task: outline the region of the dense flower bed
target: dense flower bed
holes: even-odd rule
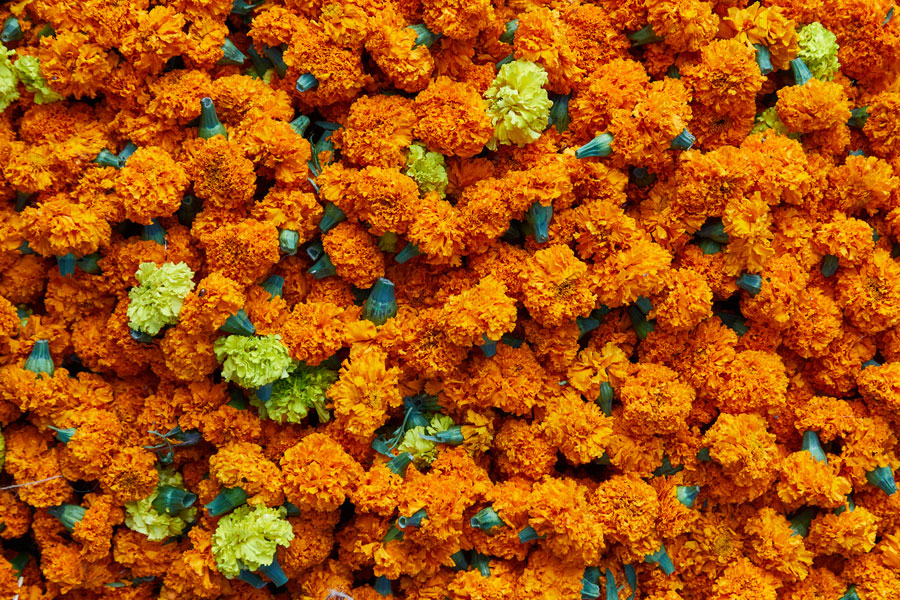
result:
[[[900,500],[892,473],[900,464],[900,23],[889,0],[597,0],[342,0],[19,0],[0,7],[0,417],[6,459],[0,479],[0,599],[270,599],[895,600],[900,597]]]

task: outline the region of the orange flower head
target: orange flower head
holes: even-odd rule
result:
[[[767,485],[773,481],[779,461],[779,454],[775,442],[775,436],[767,431],[765,419],[756,414],[744,414],[734,415],[722,413],[703,437],[703,443],[708,447],[711,459],[720,465],[737,486],[746,487],[758,487],[763,481]]]
[[[331,356],[344,345],[347,325],[343,319],[343,309],[331,302],[301,302],[294,306],[290,315],[278,330],[282,342],[289,350],[292,358],[306,363],[311,366],[316,366]]]
[[[479,93],[470,85],[452,80],[443,75],[434,79],[426,88],[416,95],[413,105],[417,119],[414,125],[415,136],[425,142],[429,149],[448,156],[456,156],[470,158],[481,151],[494,132],[491,120],[486,111],[487,105]]]
[[[351,351],[351,358],[342,364],[338,380],[328,390],[327,395],[333,401],[336,423],[351,434],[367,440],[373,437],[376,430],[384,424],[389,417],[388,411],[401,405],[403,400],[399,388],[400,369],[396,367],[386,368],[387,353],[377,347],[359,352]]]
[[[412,109],[412,101],[399,95],[360,96],[352,105],[344,127],[336,133],[339,137],[342,156],[351,164],[359,167],[374,166],[389,168],[401,168],[406,166],[406,148],[413,142],[413,127],[416,122],[415,115]]]
[[[758,2],[746,8],[730,7],[720,23],[719,36],[728,38],[733,37],[751,47],[756,43],[765,46],[770,50],[773,67],[779,70],[786,69],[792,59],[796,58],[799,48],[799,37],[796,30],[797,24],[785,16],[779,7],[764,7]]]
[[[780,466],[781,475],[777,487],[778,496],[791,511],[805,505],[812,505],[832,509],[845,505],[847,495],[852,491],[851,484],[846,478],[836,475],[834,466],[822,461],[817,461],[809,451],[804,450],[790,454],[784,458]]]
[[[265,457],[259,445],[245,442],[230,442],[223,446],[209,459],[210,474],[223,488],[232,488],[239,487],[247,493],[249,504],[263,504],[267,506],[280,506],[284,501],[282,474],[276,465]]]
[[[900,187],[900,179],[895,174],[890,164],[876,157],[848,156],[844,164],[833,169],[828,175],[828,187],[825,199],[826,207],[853,215],[865,210],[870,214],[890,206],[889,200]]]
[[[688,63],[680,69],[682,80],[692,93],[692,101],[697,105],[702,105],[713,110],[716,114],[740,116],[744,113],[749,102],[751,113],[755,114],[755,96],[760,91],[764,79],[761,75],[752,49],[737,40],[713,40],[700,49],[700,60],[695,63]]]
[[[658,326],[675,331],[686,331],[692,329],[705,319],[712,315],[713,293],[705,277],[695,270],[688,268],[681,268],[671,270],[671,275],[667,280],[665,289],[656,297],[650,300],[654,308],[648,317],[656,319]]]
[[[835,126],[844,126],[851,116],[850,110],[851,106],[843,87],[838,82],[829,82],[811,79],[806,84],[782,87],[778,92],[777,111],[779,119],[792,131],[799,133],[810,133],[815,131],[828,129]]]
[[[524,304],[538,322],[546,326],[556,326],[590,312],[595,307],[596,297],[590,290],[590,284],[587,274],[587,265],[576,258],[570,247],[563,245],[555,245],[536,252],[520,275],[524,297]]]
[[[492,451],[494,463],[507,477],[521,476],[531,480],[536,480],[546,475],[550,475],[556,462],[556,449],[544,435],[539,425],[522,419],[506,418],[496,434]]]
[[[844,558],[869,552],[874,548],[878,527],[878,518],[866,508],[857,506],[852,510],[845,510],[839,514],[829,513],[820,514],[811,522],[808,539],[809,546],[820,555],[834,554]]]
[[[182,166],[175,162],[169,153],[159,147],[148,146],[140,148],[133,153],[125,166],[118,173],[115,183],[115,191],[119,202],[124,206],[126,218],[139,224],[150,225],[153,218],[172,215],[179,207],[190,180]]]
[[[310,144],[295,132],[288,122],[274,119],[266,113],[253,110],[241,123],[230,140],[241,148],[244,155],[256,165],[258,170],[263,167],[272,171],[276,180],[287,186],[297,186],[306,182],[309,175],[307,163],[311,156]]]
[[[711,3],[697,0],[667,0],[649,5],[647,19],[656,35],[662,37],[667,45],[680,52],[695,52],[702,48],[715,37],[719,24],[719,17],[713,12]]]
[[[543,543],[548,551],[561,558],[569,559],[574,555],[588,564],[597,561],[606,548],[605,538],[608,531],[600,521],[602,517],[589,494],[588,489],[572,478],[558,478],[547,476],[533,486],[528,502],[529,524],[541,535],[547,536]]]
[[[210,207],[235,210],[243,207],[252,199],[256,186],[256,178],[252,162],[243,157],[236,147],[222,136],[216,136],[209,139],[197,138],[185,144],[186,171],[188,176],[193,182],[193,192]]]
[[[642,363],[635,365],[631,365],[618,390],[624,408],[622,416],[627,427],[633,431],[643,435],[660,434],[674,434],[686,428],[685,420],[696,396],[694,389],[681,381],[676,372],[666,366],[650,363]]]
[[[731,563],[713,585],[710,600],[776,600],[779,581],[774,574],[769,571],[759,567],[746,558],[740,557],[737,561]]]
[[[427,87],[435,67],[434,60],[427,46],[415,44],[417,34],[405,24],[402,18],[387,11],[383,11],[371,35],[366,42],[365,47],[371,57],[393,85],[399,89],[412,93],[421,91]],[[476,6],[481,2],[475,2]]]
[[[318,226],[323,214],[323,209],[313,193],[287,188],[275,187],[268,192],[264,199],[255,203],[250,214],[251,218],[272,224],[280,229],[295,231],[300,235],[299,243],[303,244],[312,239],[318,231]]]
[[[578,393],[566,385],[558,391],[552,392],[544,407],[545,412],[541,425],[541,429],[545,436],[572,464],[581,465],[601,458],[612,443],[612,422],[593,401],[585,402]]]
[[[108,243],[111,234],[109,223],[94,211],[78,204],[74,204],[64,196],[58,196],[51,200],[47,200],[40,205],[27,207],[22,213],[24,229],[23,233],[33,251],[45,256],[61,256],[71,253],[79,257],[95,252],[102,245]]]
[[[569,129],[572,133],[574,141],[584,144],[607,130],[612,120],[613,111],[617,109],[631,110],[642,95],[645,87],[649,81],[649,77],[641,63],[633,60],[617,59],[603,65],[587,79],[586,83],[572,99],[569,106],[569,113],[571,120]]]
[[[844,311],[845,318],[864,333],[875,334],[900,324],[900,264],[893,260],[887,250],[877,249],[869,260],[858,266],[839,270],[837,283],[838,301]]]
[[[544,67],[549,78],[549,90],[559,93],[569,93],[573,85],[579,81],[584,72],[578,67],[576,55],[568,44],[568,26],[557,11],[542,7],[532,9],[519,15],[514,41],[514,54],[516,59],[529,61]]]
[[[863,130],[870,148],[876,156],[889,160],[895,158],[900,152],[900,127],[893,117],[900,108],[900,92],[885,91],[870,100],[867,110],[868,115]]]
[[[337,509],[351,493],[363,475],[363,471],[359,464],[348,455],[339,444],[323,433],[314,433],[305,437],[302,441],[285,451],[280,461],[280,465],[284,478],[284,488],[287,499],[303,511],[317,510],[321,511]]]
[[[624,556],[643,559],[646,555],[654,553],[660,549],[661,543],[656,525],[659,516],[660,504],[655,489],[635,475],[616,475],[598,486],[592,495],[592,505],[600,516],[601,525],[607,532],[607,539],[619,543]]]
[[[423,10],[422,17],[425,23],[432,32],[442,34],[449,38],[461,40],[471,40],[482,30],[487,29],[494,21],[494,9],[490,0],[423,0],[422,5]]]
[[[119,503],[143,499],[149,495],[157,485],[159,477],[155,468],[156,456],[152,453],[140,447],[134,446],[124,448],[114,456],[110,465],[100,477],[101,488]]]
[[[184,29],[187,23],[185,15],[172,6],[156,6],[150,10],[139,14],[137,27],[126,32],[118,45],[123,55],[127,56],[137,70],[149,74],[158,74],[170,58],[181,55],[188,48],[188,41]]]
[[[264,277],[279,258],[278,230],[270,224],[248,219],[236,225],[226,226],[210,234],[205,239],[208,268],[240,284],[247,285]]]
[[[52,90],[64,96],[73,96],[77,98],[95,97],[117,62],[115,54],[106,52],[98,45],[91,42],[89,36],[77,31],[61,31],[56,35],[42,37],[36,54],[40,62],[40,71]]]
[[[371,235],[359,223],[349,222],[342,222],[322,236],[322,243],[325,251],[334,266],[338,276],[359,288],[367,289],[371,287],[377,279],[384,276],[385,263],[383,255],[378,247],[377,240]]]

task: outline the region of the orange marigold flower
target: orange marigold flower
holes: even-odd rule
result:
[[[302,511],[318,510],[323,511],[337,509],[352,492],[363,474],[363,470],[358,463],[345,452],[339,444],[325,434],[314,433],[307,436],[299,443],[286,450],[280,461],[284,482],[285,497]]]
[[[870,334],[878,333],[895,326],[900,322],[900,264],[891,258],[888,251],[877,248],[869,260],[857,266],[839,269],[836,285],[838,300],[848,321],[863,332]]]
[[[723,217],[723,225],[729,239],[726,248],[726,271],[732,275],[737,275],[744,271],[755,273],[761,271],[776,254],[770,243],[774,237],[772,230],[772,216],[768,206],[762,199],[758,192],[748,197],[737,197],[726,205]]]
[[[243,121],[231,140],[241,148],[245,156],[257,165],[257,169],[264,167],[273,171],[275,178],[279,183],[290,186],[296,186],[305,183],[309,174],[307,163],[311,156],[310,144],[295,132],[288,122],[274,119],[266,113],[252,110],[250,115]]]
[[[517,314],[514,300],[507,295],[507,290],[504,284],[493,276],[487,276],[469,289],[448,298],[441,310],[445,317],[447,337],[454,343],[463,346],[469,346],[483,343],[486,338],[494,341],[499,340],[502,335],[514,330]]]
[[[226,488],[241,487],[248,495],[247,502],[251,504],[263,504],[267,506],[278,506],[284,503],[282,475],[277,466],[263,455],[262,449],[258,444],[234,441],[220,447],[209,459],[210,475],[222,486]]]
[[[800,580],[805,579],[812,564],[814,555],[805,545],[803,536],[796,535],[789,520],[774,508],[764,507],[759,510],[756,515],[747,520],[743,530],[750,536],[750,547],[758,565],[782,575],[787,580]]]
[[[769,571],[755,565],[746,558],[740,557],[737,561],[731,563],[713,585],[710,600],[776,600],[778,587],[780,583],[776,576]]]
[[[822,461],[816,460],[809,451],[804,450],[790,454],[783,459],[780,466],[780,477],[777,486],[778,496],[791,511],[805,505],[811,505],[834,509],[846,503],[846,497],[852,490],[850,482],[845,478],[837,475],[834,466]]]
[[[49,435],[43,435],[31,424],[4,428],[3,434],[6,445],[5,470],[12,475],[16,484],[29,484],[17,489],[19,499],[31,506],[41,508],[53,506],[71,501],[74,497],[73,489],[60,473],[59,462],[61,449],[53,443]],[[40,480],[48,480],[37,484],[29,483]]]
[[[220,366],[214,350],[214,344],[218,334],[205,330],[189,333],[180,324],[167,330],[164,337],[160,342],[160,348],[164,361],[164,367],[154,362],[153,369],[163,379],[172,377],[180,381],[197,381],[209,376]]]
[[[351,218],[367,222],[371,227],[370,232],[374,235],[382,235],[388,231],[401,235],[405,233],[419,198],[419,191],[415,180],[401,173],[396,169],[386,169],[378,167],[367,167],[358,171],[336,167],[329,167],[317,178],[322,198],[335,204]]]
[[[696,397],[694,389],[681,381],[677,373],[666,366],[650,363],[640,363],[630,366],[618,389],[623,406],[622,417],[626,426],[633,431],[642,435],[657,435],[674,434],[686,428],[685,420]]]
[[[393,85],[406,92],[419,92],[427,87],[435,66],[433,58],[427,46],[415,44],[417,35],[412,29],[408,28],[402,18],[386,9],[377,18],[375,28],[366,42],[365,47],[371,57]]]
[[[571,120],[569,128],[575,141],[579,143],[586,143],[597,135],[606,131],[612,119],[614,109],[632,109],[649,81],[649,77],[641,63],[633,60],[616,59],[599,67],[585,83],[569,104],[569,113]]]
[[[174,7],[160,5],[139,14],[137,27],[126,31],[119,44],[120,50],[132,63],[137,70],[152,74],[159,73],[170,58],[181,55],[187,47],[187,36],[183,31],[186,25],[185,16]]]
[[[659,517],[660,505],[655,489],[633,474],[616,475],[600,484],[592,494],[591,499],[594,510],[599,514],[602,527],[607,531],[606,537],[610,540],[618,543],[623,555],[630,561],[640,559],[659,550],[662,543],[657,530],[657,521]]]
[[[274,187],[267,194],[264,199],[255,203],[250,214],[251,218],[272,224],[279,228],[295,231],[300,235],[299,243],[302,244],[312,239],[318,231],[318,224],[322,217],[323,210],[314,194],[294,189]]]
[[[413,127],[416,122],[415,115],[412,110],[412,101],[399,95],[375,95],[359,97],[352,105],[343,128],[336,132],[334,141],[339,145],[343,156],[349,163],[360,167],[371,166],[401,168],[406,166],[406,149],[413,141]]]
[[[278,230],[270,224],[248,219],[236,225],[226,226],[208,235],[205,239],[206,253],[208,268],[240,284],[246,285],[261,279],[279,259]]]
[[[900,92],[885,91],[870,100],[867,111],[868,115],[863,130],[870,148],[876,156],[886,159],[892,159],[900,153],[900,128],[895,117],[900,108]]]
[[[343,346],[346,326],[342,319],[343,309],[330,302],[300,302],[294,306],[289,317],[278,330],[282,342],[290,351],[292,358],[316,366],[332,355]]]
[[[185,154],[185,167],[188,177],[192,180],[194,193],[211,207],[225,209],[237,209],[242,207],[252,199],[256,186],[256,178],[253,163],[242,155],[234,144],[230,143],[221,135],[209,139],[197,138],[186,143],[183,147]]]
[[[720,37],[734,37],[751,48],[754,44],[763,45],[769,49],[773,66],[779,70],[788,68],[790,60],[796,58],[799,48],[799,37],[796,30],[797,24],[785,16],[779,7],[765,7],[757,2],[746,8],[730,7],[720,23],[719,32]]]
[[[559,478],[548,476],[535,484],[528,499],[529,524],[541,535],[547,536],[543,543],[548,550],[558,557],[569,559],[576,556],[587,564],[596,563],[606,548],[606,537],[608,529],[602,526],[601,520],[602,515],[591,497],[588,489],[572,478]]]
[[[833,169],[828,175],[828,189],[825,199],[826,206],[830,208],[854,215],[865,209],[870,214],[889,206],[889,199],[900,187],[900,179],[895,174],[890,164],[876,157],[848,156],[844,164]]]
[[[871,258],[874,248],[872,226],[862,220],[849,217],[841,212],[835,211],[828,221],[822,221],[817,227],[815,236],[811,241],[818,254],[826,255],[830,254],[838,258],[840,265],[856,265]]]
[[[102,245],[107,244],[111,232],[109,223],[94,211],[83,206],[73,203],[64,196],[57,196],[38,205],[26,208],[22,213],[24,237],[35,252],[45,256],[62,256],[71,253],[79,257],[95,252]]]
[[[778,117],[792,132],[807,133],[832,127],[845,125],[851,115],[850,110],[851,106],[843,87],[839,83],[810,79],[806,84],[782,87],[778,92],[778,99],[776,106]]]
[[[812,521],[807,539],[810,546],[820,555],[834,554],[844,558],[854,555],[866,553],[874,549],[878,526],[878,518],[864,507],[858,506],[851,510],[844,510],[840,514],[828,513],[821,514]]]
[[[82,544],[80,551],[82,558],[87,561],[96,561],[106,557],[110,550],[114,527],[124,522],[125,510],[111,497],[106,495],[88,494],[83,500],[89,504],[82,519],[73,526],[72,539]]]
[[[112,496],[116,502],[121,503],[142,499],[150,495],[158,483],[159,477],[155,466],[157,457],[152,453],[140,447],[134,446],[125,448],[116,454],[109,466],[101,475],[99,481],[104,492]]]
[[[536,63],[544,67],[549,78],[549,90],[559,93],[568,93],[584,73],[578,66],[576,56],[568,44],[568,26],[558,11],[541,7],[532,9],[519,15],[513,44],[515,58]]]
[[[223,325],[225,320],[243,307],[245,300],[243,290],[238,283],[218,273],[212,273],[207,277],[201,280],[192,292],[185,297],[179,316],[179,327],[183,329],[188,333],[213,332]]]
[[[64,96],[72,96],[76,98],[95,97],[117,62],[115,54],[106,52],[99,46],[91,42],[89,37],[81,32],[71,31],[61,31],[53,36],[45,36],[41,38],[37,53],[41,73],[53,90]]]
[[[774,481],[779,460],[779,451],[775,444],[775,436],[767,431],[765,419],[757,414],[744,414],[734,415],[722,413],[703,437],[703,442],[709,449],[710,458],[723,467],[724,473],[733,480],[736,486],[748,488],[757,488],[767,486]]]
[[[680,52],[691,52],[699,50],[715,37],[719,24],[719,18],[713,11],[712,3],[695,0],[665,0],[648,5],[647,19],[656,35],[662,37],[667,45]]]
[[[617,307],[634,302],[640,296],[650,297],[659,292],[664,286],[672,258],[671,254],[659,245],[646,238],[640,238],[630,243],[627,248],[602,263],[593,263],[591,275],[598,299],[609,307]]]
[[[378,247],[377,240],[358,223],[348,222],[342,222],[322,236],[322,243],[325,251],[334,266],[337,275],[357,287],[365,289],[370,288],[378,278],[384,276],[385,263],[383,255]]]
[[[612,443],[612,420],[604,414],[596,403],[584,401],[578,393],[570,387],[566,386],[551,394],[543,407],[544,415],[541,424],[541,429],[547,439],[559,449],[569,462],[576,465],[585,464],[601,458]]]
[[[399,407],[403,401],[399,388],[400,369],[396,367],[386,368],[387,353],[377,348],[371,348],[359,352],[352,350],[350,358],[343,362],[338,380],[327,391],[328,397],[333,401],[336,421],[341,427],[353,435],[367,440],[372,438],[376,430],[389,419],[388,409]]]
[[[415,136],[423,141],[432,150],[448,156],[472,157],[481,151],[494,132],[491,120],[486,111],[487,104],[478,92],[470,85],[452,80],[443,75],[433,80],[426,88],[416,95],[413,105],[417,119],[414,125]]]
[[[482,30],[490,26],[494,21],[494,10],[492,4],[489,0],[423,0],[422,5],[423,10],[422,17],[425,23],[432,32],[442,34],[450,38],[462,40],[468,40],[475,37]]]
[[[115,191],[118,201],[124,206],[125,218],[144,225],[150,225],[153,218],[172,215],[180,206],[184,194],[190,181],[182,166],[175,162],[169,153],[159,147],[149,146],[140,148],[133,153],[125,166],[119,171],[115,181]]]
[[[762,86],[764,79],[760,73],[753,50],[737,40],[713,40],[700,49],[700,60],[695,63],[689,63],[680,68],[682,80],[691,91],[694,106],[702,105],[713,110],[715,114],[741,116],[749,104],[751,113],[755,114],[755,99]]]
[[[753,412],[777,414],[784,408],[788,385],[788,378],[781,357],[777,354],[752,350],[737,353],[731,363],[718,397],[721,409],[725,412],[734,413],[746,413]]]
[[[684,331],[692,329],[705,319],[712,315],[713,293],[705,277],[693,269],[688,268],[673,269],[666,281],[666,287],[659,295],[651,299],[653,307],[647,318],[655,318],[658,326],[675,331]]]
[[[538,322],[546,326],[556,326],[580,316],[588,314],[595,307],[596,297],[590,290],[590,282],[587,276],[587,266],[576,258],[570,247],[563,245],[555,245],[536,252],[520,275],[524,296],[524,304]]]
[[[492,453],[494,463],[500,471],[510,478],[520,476],[534,480],[550,474],[556,462],[556,449],[544,435],[538,423],[530,423],[525,420],[510,417],[504,420],[494,438]]]

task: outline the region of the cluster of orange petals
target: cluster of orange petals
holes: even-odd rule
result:
[[[22,0],[0,6],[4,45],[14,60],[38,60],[43,83],[12,75],[17,97],[0,115],[0,419],[6,454],[0,478],[0,598],[95,600],[335,599],[888,600],[900,598],[900,497],[892,481],[900,461],[900,21],[890,0],[259,0]],[[238,315],[283,345],[295,368],[325,376],[324,399],[303,418],[275,416],[257,391],[225,381],[215,345]],[[293,540],[274,556],[289,581],[260,587],[220,573],[213,550],[219,516],[204,506],[237,487],[252,506],[286,507]],[[537,64],[551,108],[547,125],[530,144],[495,143],[501,116],[487,94],[504,63]],[[196,285],[182,300],[178,321],[147,341],[130,328],[129,295],[142,263],[185,263]],[[128,508],[157,492],[164,463],[197,498],[195,521],[180,534],[156,541],[132,527]],[[834,35],[839,70],[805,81],[803,28],[815,22]],[[373,318],[367,298],[386,279],[394,285],[396,307],[386,319]],[[430,188],[411,168],[412,147],[425,148],[443,182]],[[56,369],[38,374],[25,363],[45,340]],[[207,97],[225,133],[202,135]],[[56,517],[60,505],[75,505],[84,516],[70,528]],[[500,90],[509,107],[527,102],[523,89]],[[584,151],[609,134],[606,153]],[[61,100],[34,94],[39,82]]]

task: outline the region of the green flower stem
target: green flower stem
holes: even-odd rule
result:
[[[25,362],[23,368],[36,374],[45,373],[51,377],[55,370],[55,366],[51,357],[49,349],[49,340],[37,340],[28,358]]]
[[[86,513],[86,509],[80,506],[71,504],[62,504],[62,505],[49,508],[47,512],[59,520],[65,526],[68,531],[73,531],[75,525],[81,521]]]
[[[228,133],[225,127],[220,121],[217,116],[214,104],[211,98],[205,96],[201,101],[201,108],[200,123],[198,129],[198,136],[202,138],[207,139],[220,135],[227,139]]]
[[[152,503],[152,507],[160,514],[174,515],[181,511],[191,507],[197,499],[196,495],[190,492],[169,485],[159,486],[157,498]]]
[[[506,527],[506,523],[502,520],[493,508],[489,506],[482,509],[475,514],[470,520],[471,527],[479,529],[489,534],[495,528]]]
[[[233,488],[224,488],[210,503],[205,506],[210,516],[215,517],[220,516],[246,503],[248,495],[243,489],[239,487]]]
[[[228,317],[219,330],[230,334],[248,336],[254,335],[256,331],[254,326],[250,320],[244,309],[240,309],[235,314]]]

